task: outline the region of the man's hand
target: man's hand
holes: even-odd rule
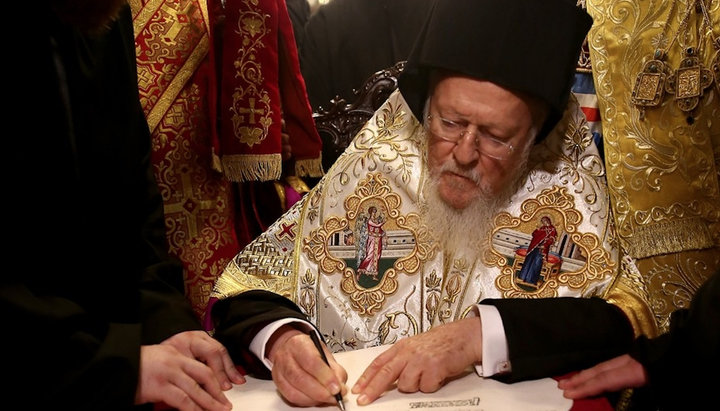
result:
[[[185,331],[177,334],[165,340],[161,344],[174,346],[181,353],[191,358],[199,360],[211,368],[214,373],[217,380],[223,390],[228,390],[232,388],[232,383],[239,384],[245,383],[245,379],[235,366],[225,347],[219,342],[211,337],[205,331]]]
[[[566,379],[560,380],[557,386],[565,392],[563,394],[566,398],[573,399],[583,398],[598,395],[604,392],[610,392],[619,391],[625,388],[631,388],[643,386],[647,383],[647,375],[643,366],[629,355],[626,354],[598,364],[588,369],[582,371]]]
[[[324,362],[310,337],[305,333],[286,324],[278,329],[267,344],[268,359],[273,363],[272,376],[279,391],[286,400],[294,405],[301,406],[310,406],[325,403],[336,403],[334,395],[341,391],[343,395],[348,391],[345,385],[347,379],[347,373],[335,360],[331,352],[323,345],[330,367]]]
[[[398,341],[390,348],[378,356],[362,374],[351,391],[359,396],[357,401],[359,405],[369,404],[382,395],[396,380],[398,390],[404,392],[433,392],[439,389],[447,379],[463,373],[468,367],[483,360],[481,343],[482,337],[480,318],[471,317],[435,327],[427,332]]]
[[[182,353],[170,344],[141,346],[140,359],[140,374],[136,392],[135,403],[140,404],[151,402],[163,402],[171,407],[184,411],[208,410],[215,411],[227,411],[233,407],[224,395],[216,377],[210,367]]]

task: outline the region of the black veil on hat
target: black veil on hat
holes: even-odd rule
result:
[[[537,139],[543,138],[559,121],[566,107],[582,43],[592,23],[592,18],[572,0],[436,0],[399,79],[399,89],[417,119],[422,119],[424,105],[428,94],[429,76],[432,69],[444,69],[487,80],[506,88],[528,94],[547,102],[551,111]]]

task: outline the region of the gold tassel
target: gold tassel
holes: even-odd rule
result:
[[[321,157],[312,159],[296,160],[295,163],[295,175],[301,177],[322,177],[324,173],[322,165]]]
[[[254,181],[270,181],[280,179],[282,168],[282,160],[280,154],[267,154],[265,155],[227,155],[222,157],[222,164],[225,176],[231,181],[237,182]]]
[[[211,166],[214,171],[221,173],[223,173],[223,169],[222,162],[219,155],[215,152],[213,147],[211,155]]]

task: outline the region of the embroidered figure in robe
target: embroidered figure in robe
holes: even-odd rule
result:
[[[381,256],[383,247],[383,242],[386,234],[382,227],[386,221],[382,215],[378,213],[376,206],[372,206],[368,209],[369,215],[366,225],[366,234],[367,238],[364,242],[364,257],[358,266],[358,276],[363,275],[371,276],[374,280],[378,280],[377,276],[378,272],[378,262]]]
[[[534,230],[532,234],[532,239],[527,249],[527,253],[522,267],[517,276],[520,281],[537,286],[544,263],[548,261],[550,247],[553,245],[557,237],[557,231],[548,215],[541,218],[541,226]]]
[[[364,212],[360,212],[358,216],[356,226],[354,239],[354,243],[356,248],[356,263],[355,267],[358,268],[365,257],[366,251],[365,246],[367,239],[367,226],[368,216]],[[355,278],[359,278],[359,274],[357,274]]]

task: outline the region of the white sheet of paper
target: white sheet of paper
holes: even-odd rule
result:
[[[358,406],[356,402],[357,395],[348,392],[343,401],[347,410],[388,411],[416,410],[437,411],[507,411],[511,410],[534,411],[568,411],[572,406],[572,401],[562,396],[562,391],[557,388],[557,381],[550,378],[507,384],[490,379],[478,377],[473,371],[462,377],[449,382],[435,393],[401,393],[395,389],[389,391],[370,405]],[[272,381],[247,377],[247,383],[235,386],[225,393],[233,405],[233,410],[291,410],[295,409],[312,410],[328,410],[337,409],[337,405],[329,405],[321,407],[294,407],[286,403],[278,393]],[[348,391],[349,391],[370,362],[389,346],[381,346],[366,349],[344,352],[335,354],[335,359],[348,371]]]

